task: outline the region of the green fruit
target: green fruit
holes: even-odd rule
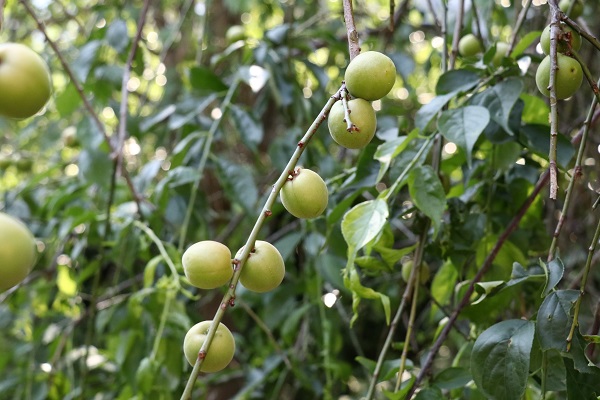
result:
[[[351,149],[359,149],[364,147],[371,141],[375,134],[377,123],[375,112],[372,106],[368,101],[361,99],[354,99],[347,102],[350,113],[350,118],[352,122],[358,130],[350,132],[347,131],[347,125],[345,121],[344,107],[342,101],[336,102],[331,109],[328,118],[328,127],[333,140],[342,146]]]
[[[184,253],[182,257],[182,263],[184,270],[186,276],[192,285],[202,289],[213,289],[229,282],[233,275],[233,270],[231,260],[231,252],[226,246],[218,242],[208,240],[198,242],[189,247]]]
[[[79,143],[75,130],[66,130],[62,133],[61,138],[64,146],[67,147],[76,147]]]
[[[326,208],[328,203],[328,192],[326,184],[318,174],[309,169],[297,167],[290,178],[286,181],[281,190],[281,201],[288,212],[298,218],[315,218],[321,215]]]
[[[575,3],[572,8],[571,13],[567,14],[569,18],[575,19],[582,15],[584,7],[582,3],[580,1],[576,0],[561,0],[559,4],[559,8],[564,12],[566,13],[568,11],[570,4],[574,1],[576,2]]]
[[[13,43],[0,44],[0,114],[10,118],[21,119],[31,117],[41,110],[50,98],[51,92],[51,82],[48,67],[44,60],[36,53],[24,45]]]
[[[492,60],[492,64],[497,67],[500,66],[509,48],[509,44],[502,42],[498,42],[496,45],[496,52],[493,57]]]
[[[557,61],[558,69],[556,72],[556,93],[557,99],[565,99],[570,97],[580,88],[583,78],[583,74],[581,66],[575,59],[561,54],[557,54]],[[536,73],[536,83],[538,88],[542,94],[548,97],[551,95],[548,89],[550,78],[550,71],[551,63],[550,56],[546,56],[542,61],[539,66]]]
[[[571,27],[563,23],[561,25],[562,29],[562,33],[558,35],[560,39],[557,44],[557,48],[558,52],[562,53],[566,53],[570,50],[569,46],[569,42],[573,50],[578,51],[581,47],[582,42],[580,34],[572,29]],[[540,40],[541,47],[544,53],[544,54],[548,55],[550,52],[550,44],[551,42],[550,37],[551,25],[548,25],[543,31]]]
[[[272,290],[279,286],[283,280],[285,273],[285,268],[284,261],[279,251],[271,244],[265,241],[257,240],[253,249],[244,265],[240,275],[240,281],[244,287],[251,291],[262,293]],[[243,250],[243,248],[238,251],[235,257],[239,259]]]
[[[20,157],[16,159],[15,163],[15,167],[16,165],[18,171],[23,172],[30,172],[32,169],[33,165],[33,161],[31,158],[25,157],[20,156]]]
[[[227,43],[231,44],[232,43],[240,40],[244,40],[246,37],[245,27],[238,25],[233,25],[227,29],[225,36]]]
[[[413,262],[414,261],[410,260],[402,264],[402,268],[401,272],[404,282],[408,282],[411,272],[413,268]],[[421,266],[420,275],[420,283],[425,284],[429,280],[430,276],[430,268],[426,262],[422,262]]]
[[[235,353],[235,340],[230,330],[224,324],[219,323],[212,341],[207,351],[206,356],[200,368],[200,372],[216,372],[225,368],[232,360]],[[196,324],[190,328],[185,337],[183,347],[185,356],[190,365],[194,365],[198,356],[199,352],[207,337],[208,332],[212,322],[210,319]]]
[[[462,56],[467,57],[471,57],[476,55],[482,52],[483,50],[481,43],[474,34],[467,34],[460,39],[458,46],[459,52]]]
[[[30,272],[36,260],[36,249],[34,237],[27,227],[19,220],[7,214],[0,212],[0,293],[20,283]]]
[[[346,70],[344,79],[348,90],[353,97],[360,98],[371,101],[379,99],[387,95],[394,85],[396,78],[396,69],[394,64],[389,57],[381,53],[374,51],[368,51],[358,55],[351,61]]]

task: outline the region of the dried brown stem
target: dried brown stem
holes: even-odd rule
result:
[[[352,4],[352,0],[343,0],[343,6],[344,18],[347,30],[347,34],[349,50],[350,61],[360,53],[359,35],[355,25]]]

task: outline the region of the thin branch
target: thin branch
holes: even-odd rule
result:
[[[456,19],[452,45],[449,62],[449,69],[453,71],[458,52],[458,45],[460,38],[460,34],[462,27],[464,15],[464,0],[459,0],[458,5],[458,13]]]
[[[600,50],[600,41],[593,35],[587,30],[582,28],[582,27],[563,13],[560,17],[562,21],[563,21],[580,34],[584,38],[593,45],[596,49]]]
[[[569,52],[572,57],[577,60],[582,68],[583,73],[595,96],[598,101],[600,101],[600,91],[597,84],[592,75],[586,63],[583,61],[578,52],[571,48]]]
[[[0,0],[0,33],[3,27],[4,17],[4,8],[6,4],[6,1],[4,0]]]
[[[267,218],[272,215],[271,209],[278,196],[279,192],[287,180],[290,173],[295,167],[306,146],[316,132],[319,126],[325,121],[330,110],[334,103],[340,100],[343,87],[342,87],[330,98],[297,145],[296,149],[275,183],[260,213],[241,253],[233,262],[235,271],[229,286],[229,289],[222,299],[213,319],[204,343],[199,351],[199,354],[189,378],[181,398],[183,400],[191,400],[193,388],[200,372],[200,368],[213,340],[218,325],[222,319],[227,308],[234,305],[236,287],[244,265]]]
[[[558,6],[557,0],[549,0],[549,4],[551,12],[551,22],[550,37],[551,41],[549,54],[551,62],[549,84],[550,98],[550,142],[549,159],[550,181],[550,190],[549,197],[554,200],[557,198],[558,187],[557,168],[556,160],[557,156],[558,118],[558,112],[556,92],[556,79],[558,67],[557,62],[557,57],[558,53],[557,48],[558,35],[560,34],[561,30],[559,25],[561,12]]]
[[[518,32],[519,32],[526,18],[526,16],[532,2],[532,0],[527,0],[522,9],[520,13],[513,32],[508,51],[507,50],[507,55],[513,51],[517,41],[518,36]]]
[[[360,52],[359,36],[355,26],[354,19],[352,4],[352,0],[343,0],[343,4],[344,18],[347,30],[347,34],[349,50],[349,54],[350,60],[357,56]]]
[[[548,182],[549,174],[547,170],[540,178],[537,183],[532,192],[525,201],[504,231],[499,237],[496,243],[484,261],[481,267],[475,276],[470,282],[468,287],[465,293],[435,342],[431,348],[425,361],[409,393],[406,398],[410,399],[419,385],[428,373],[433,363],[435,357],[448,335],[463,309],[470,303],[470,299],[475,289],[476,284],[481,280],[483,276],[491,267],[494,260],[505,242],[518,226],[521,220],[538,195]]]

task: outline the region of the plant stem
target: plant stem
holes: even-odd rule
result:
[[[463,20],[464,14],[464,0],[458,0],[458,11],[455,24],[453,38],[452,46],[450,54],[449,67],[450,70],[454,69],[454,67],[458,53],[458,45],[460,38],[460,34],[462,27]]]
[[[511,234],[518,226],[521,220],[537,196],[548,182],[550,172],[546,171],[540,178],[533,190],[500,236],[475,276],[470,282],[465,293],[431,348],[425,361],[415,381],[406,398],[411,399],[416,389],[428,373],[433,363],[435,357],[463,309],[470,303],[470,298],[475,289],[475,285],[480,281],[483,276],[491,267],[493,262],[501,248]]]
[[[168,266],[174,278],[178,278],[179,274],[178,275],[177,269],[174,263],[170,257],[160,238],[156,235],[152,229],[137,220],[133,220],[133,224],[138,228],[144,232],[154,243],[157,247],[163,259]],[[173,280],[177,288],[180,284],[178,279]]]
[[[208,132],[203,148],[203,152],[198,166],[196,172],[196,176],[192,186],[192,188],[184,220],[181,227],[179,239],[178,250],[182,252],[186,242],[187,234],[193,211],[195,207],[195,203],[206,164],[212,147],[212,143],[217,130],[220,125],[231,102],[234,94],[241,82],[239,77],[237,77],[229,88],[223,101],[221,104],[221,116],[214,120]]]
[[[520,12],[514,29],[512,35],[508,50],[507,55],[513,51],[517,41],[518,34],[525,20],[526,16],[531,4],[532,0],[527,0]]]
[[[387,202],[391,196],[392,196],[400,189],[400,185],[410,171],[419,161],[421,157],[428,148],[431,141],[436,135],[432,135],[427,138],[417,153],[409,163],[404,169],[389,189],[381,193],[379,197]]]
[[[578,52],[573,49],[570,49],[570,55],[578,61],[582,68],[583,73],[594,94],[596,99],[600,101],[600,92],[596,83],[596,82],[592,76],[587,64],[583,61]]]
[[[199,352],[199,356],[195,363],[181,398],[181,400],[191,400],[192,396],[193,387],[198,377],[203,360],[207,353],[214,337],[218,325],[222,319],[225,311],[228,306],[233,306],[235,298],[235,290],[243,267],[254,245],[260,231],[267,217],[271,215],[271,209],[281,189],[294,169],[299,159],[310,140],[321,124],[326,118],[334,103],[341,99],[342,87],[330,98],[298,144],[288,163],[281,173],[269,195],[241,252],[240,257],[233,260],[234,268],[234,273],[227,292],[224,296],[214,316],[205,341]]]
[[[549,0],[549,4],[551,12],[550,46],[550,50],[549,54],[551,62],[549,84],[550,98],[549,96],[550,106],[550,142],[549,159],[550,181],[550,188],[549,197],[554,200],[557,198],[558,186],[556,157],[557,157],[558,114],[556,91],[556,79],[558,67],[557,62],[557,57],[558,53],[557,48],[558,35],[560,34],[559,19],[560,10],[557,3],[558,0]]]
[[[360,53],[359,36],[355,26],[353,12],[352,4],[352,0],[343,0],[343,6],[344,18],[347,29],[347,34],[349,50],[349,55],[350,61]]]
[[[157,355],[164,330],[169,313],[170,306],[171,302],[175,296],[176,291],[171,288],[166,289],[165,297],[166,295],[165,301],[161,315],[161,318],[159,324],[153,344],[152,351],[150,357],[151,360],[155,360]]]

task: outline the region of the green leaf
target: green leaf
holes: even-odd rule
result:
[[[440,179],[431,166],[427,165],[423,165],[415,168],[409,173],[408,181],[409,193],[416,207],[431,219],[435,232],[438,230],[446,203],[445,193]]]
[[[523,100],[524,104],[522,115],[522,119],[523,123],[531,124],[549,125],[549,116],[550,110],[545,100],[536,95],[531,95],[526,93],[522,93],[520,98]]]
[[[571,314],[571,310],[575,302],[579,296],[579,291],[573,290],[559,290],[549,294],[544,300],[539,309],[537,319],[537,329],[542,350],[555,349],[561,351],[566,351],[567,344],[566,340],[570,330],[573,319]]]
[[[469,167],[471,167],[471,158],[472,150],[479,137],[489,122],[490,118],[489,112],[486,108],[479,106],[466,106],[460,108],[444,111],[438,120],[438,128],[441,134],[448,140],[457,144],[457,146],[466,152]]]
[[[63,118],[69,115],[73,112],[80,106],[82,101],[75,87],[72,83],[69,83],[63,91],[56,96],[55,101],[56,106],[58,111]]]
[[[548,158],[550,142],[550,130],[547,125],[535,124],[526,124],[521,127],[519,133],[519,141],[525,145],[530,150],[544,159],[547,160]],[[560,167],[567,168],[571,161],[575,153],[575,148],[568,138],[567,138],[562,134],[557,135],[557,162]]]
[[[71,63],[71,67],[76,77],[80,81],[86,81],[88,75],[96,58],[98,52],[102,45],[102,42],[98,40],[94,40],[88,42],[83,46],[79,49],[78,57],[75,61]]]
[[[461,69],[457,70],[452,70],[441,75],[436,85],[436,95],[442,95],[455,92],[465,91],[475,86],[480,77],[478,73],[468,70]]]
[[[536,325],[531,321],[517,320],[507,320],[496,324],[484,331],[477,339],[473,347],[471,358],[471,372],[474,380],[478,387],[490,400],[509,400],[520,399],[526,388],[529,371],[530,354]]]
[[[250,113],[238,106],[232,104],[229,108],[231,117],[234,125],[246,144],[254,147],[262,141],[263,137],[263,131],[262,127],[253,117]]]
[[[192,67],[189,71],[189,76],[190,82],[193,88],[202,91],[217,92],[221,92],[227,90],[228,86],[210,69],[205,67]]]
[[[415,125],[422,133],[426,129],[429,124],[434,118],[451,99],[457,96],[458,92],[453,92],[443,95],[437,96],[428,103],[419,109],[416,114],[415,121]]]
[[[517,78],[510,78],[489,88],[484,91],[473,96],[469,102],[473,105],[479,105],[487,108],[489,112],[491,119],[503,128],[508,134],[515,135],[509,125],[510,112],[516,103],[523,89],[523,83],[521,79]]]
[[[511,58],[515,59],[522,54],[535,42],[539,40],[542,31],[531,31],[521,38],[514,48],[510,55]]]
[[[391,317],[391,309],[389,297],[372,289],[362,285],[358,272],[354,267],[349,265],[347,268],[348,273],[344,278],[344,284],[348,289],[352,291],[353,299],[353,309],[354,315],[351,321],[351,327],[356,320],[358,315],[358,307],[360,303],[360,299],[368,299],[375,300],[379,299],[384,309],[387,324],[389,325]],[[351,257],[348,262],[354,262],[353,257]]]
[[[469,370],[465,368],[459,367],[451,367],[445,369],[437,375],[434,379],[432,383],[441,389],[447,390],[461,388],[465,386],[469,382],[472,380],[472,376]]]
[[[445,262],[438,270],[435,275],[431,284],[431,296],[440,304],[445,306],[451,298],[455,288],[455,284],[458,277],[458,272],[451,262]]]
[[[568,358],[563,358],[566,370],[567,392],[567,397],[568,399],[595,400],[600,394],[600,388],[599,384],[600,380],[600,373],[597,367],[592,373],[582,373],[575,368],[572,360]]]
[[[146,288],[152,286],[154,279],[156,269],[159,264],[163,259],[162,255],[157,255],[148,261],[144,269],[143,281]]]
[[[546,280],[542,296],[543,297],[547,296],[558,284],[562,278],[564,274],[564,266],[560,258],[555,258],[547,264],[547,265],[540,260],[540,264],[544,271]]]
[[[366,201],[355,206],[346,213],[343,218],[341,224],[342,234],[349,247],[349,251],[356,252],[366,245],[377,236],[384,226],[389,214],[387,203],[384,200],[378,199]]]
[[[435,387],[428,387],[419,391],[415,397],[414,400],[444,400],[445,398],[442,393],[442,392],[439,388]]]
[[[77,284],[71,275],[71,270],[68,266],[64,265],[57,265],[57,274],[56,283],[58,288],[60,292],[69,297],[74,296],[77,292]]]
[[[121,19],[116,19],[108,26],[106,34],[106,39],[109,45],[114,48],[118,53],[122,52],[128,47],[129,39],[126,22]]]
[[[403,145],[408,136],[402,136],[386,142],[385,142],[378,146],[378,147],[373,158],[381,163],[380,169],[376,181],[380,182],[389,168],[393,159],[398,155],[405,146]]]

